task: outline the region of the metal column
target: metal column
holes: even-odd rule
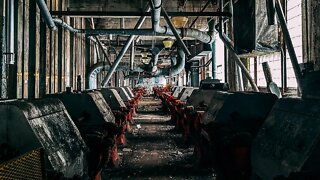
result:
[[[46,42],[46,23],[42,20],[40,20],[40,56],[39,54],[40,58],[39,77],[39,97],[41,98],[45,96],[46,92],[46,53],[47,49]]]
[[[17,33],[17,28],[14,28],[14,24],[16,20],[17,23],[17,14],[14,9],[15,9],[15,4],[17,5],[18,2],[10,0],[8,0],[8,14],[8,29],[7,33],[8,41],[8,47],[7,52],[9,56],[9,59],[7,59],[8,69],[8,98],[13,99],[17,97],[17,64],[15,61],[15,38],[14,38]]]
[[[35,77],[36,69],[36,25],[36,2],[34,1],[29,1],[29,53],[28,72],[28,98],[30,99],[34,99],[35,97],[35,85],[36,81]]]
[[[89,73],[90,65],[90,60],[91,56],[90,58],[91,48],[90,38],[89,36],[85,36],[85,74],[87,75]],[[85,89],[89,89],[89,79],[87,78],[85,78]]]
[[[5,68],[5,60],[4,56],[5,48],[5,18],[4,13],[5,5],[5,1],[1,1],[3,2],[0,2],[0,83],[1,83],[0,87],[1,95],[0,93],[0,98],[5,98],[6,94],[6,88],[5,75],[6,77]]]
[[[193,68],[191,70],[191,86],[194,87],[199,87],[199,68]],[[200,65],[199,61],[194,61],[193,63],[192,61],[192,66],[196,66],[198,67]]]
[[[57,67],[58,75],[57,73],[58,88],[58,92],[62,92],[62,56],[63,54],[62,49],[63,43],[62,45],[63,34],[63,30],[61,26],[59,26],[58,29],[58,54]]]

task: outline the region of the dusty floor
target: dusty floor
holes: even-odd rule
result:
[[[140,103],[139,102],[138,114],[135,118],[135,123],[131,128],[131,132],[126,134],[127,139],[127,143],[125,146],[119,147],[120,163],[118,167],[111,169],[105,169],[102,175],[103,179],[202,179],[215,179],[214,174],[211,170],[199,170],[193,166],[193,147],[185,147],[182,143],[181,134],[174,131],[174,126],[169,123],[170,117],[162,112],[161,101],[152,97],[144,97]]]

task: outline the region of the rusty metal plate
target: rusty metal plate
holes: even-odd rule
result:
[[[123,87],[109,87],[107,88],[116,90],[122,99],[123,101],[128,102],[126,101],[131,101],[131,99],[126,91]]]
[[[102,88],[97,90],[100,91],[106,101],[112,110],[120,110],[122,108],[126,108],[126,106],[123,101],[119,94],[118,93],[115,89]]]
[[[277,98],[274,94],[266,93],[242,92],[238,92],[230,93],[219,91],[215,91],[213,97],[210,102],[208,110],[204,116],[204,125],[213,122],[220,123],[237,125],[238,124],[253,124],[262,123],[265,119],[270,111]]]
[[[123,87],[129,96],[130,98],[134,98],[134,95],[132,89],[128,86],[123,86]]]
[[[182,101],[187,101],[187,99],[191,96],[192,92],[196,89],[197,89],[199,88],[189,87],[184,87],[180,93],[179,94],[177,99],[181,100]]]
[[[77,125],[83,126],[90,125],[88,126],[102,125],[106,123],[104,122],[108,122],[115,123],[115,118],[109,106],[105,100],[100,92],[94,91],[95,92],[83,93],[69,93],[51,94],[46,97],[52,97],[57,98],[61,100],[65,106],[72,119]]]
[[[62,173],[67,177],[71,178],[75,175],[82,175],[87,171],[86,166],[86,157],[87,148],[77,128],[70,118],[63,104],[57,99],[46,98],[48,99],[25,101],[15,101],[0,103],[0,144],[6,143],[13,147],[18,149],[20,155],[38,148],[43,147],[50,163],[54,170]]]
[[[182,86],[176,86],[172,94],[173,97],[178,98],[179,93],[181,92],[184,87]]]
[[[251,155],[253,171],[255,175],[264,179],[272,179],[280,175],[286,177],[291,173],[303,171],[308,172],[319,172],[320,162],[320,157],[319,153],[320,149],[320,101],[315,101],[287,98],[289,99],[281,99],[277,101],[262,127],[258,133],[252,145],[252,153]]]
[[[202,107],[206,106],[207,108],[210,102],[213,97],[214,93],[215,90],[211,90],[195,89],[192,93],[188,99],[186,103],[187,106],[194,106],[194,108]]]

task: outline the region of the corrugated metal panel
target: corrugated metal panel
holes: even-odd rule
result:
[[[287,24],[291,37],[297,56],[299,63],[302,63],[302,24],[302,17],[301,0],[288,0],[287,11]],[[258,79],[256,84],[261,87],[266,87],[266,82],[262,68],[262,62],[269,62],[273,77],[273,80],[280,88],[281,84],[281,53],[275,53],[267,55],[257,57],[257,75]],[[296,88],[297,84],[290,59],[289,54],[287,54],[287,86],[290,87]],[[250,72],[253,78],[254,76],[254,63],[253,58],[250,62]]]

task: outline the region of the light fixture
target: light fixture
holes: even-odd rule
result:
[[[140,53],[142,58],[146,58],[148,55],[148,51],[141,51],[141,53]]]
[[[164,45],[164,46],[166,49],[170,49],[172,46],[174,41],[172,40],[174,39],[166,38],[162,41]]]
[[[149,63],[151,59],[150,57],[142,57],[140,60],[141,62],[145,64],[149,64]]]
[[[186,24],[188,22],[188,18],[187,17],[179,16],[177,17],[173,17],[171,18],[173,25],[177,28],[183,28]]]

